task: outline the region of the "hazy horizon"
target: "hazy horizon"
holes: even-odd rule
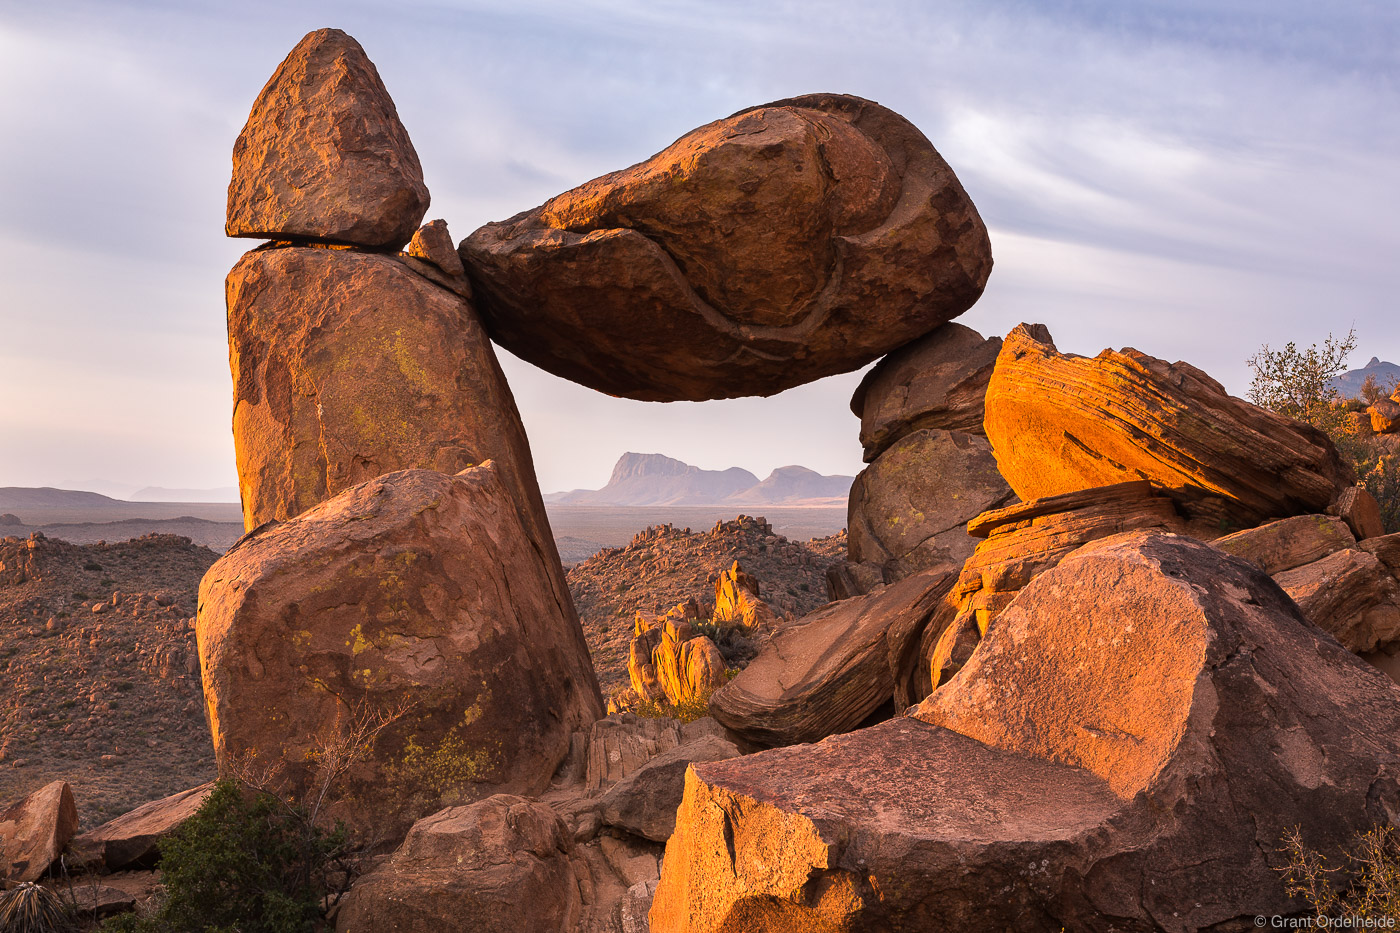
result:
[[[991,336],[1023,320],[1046,322],[1062,350],[1084,354],[1122,345],[1199,365],[1239,395],[1249,384],[1245,360],[1260,344],[1311,343],[1355,325],[1360,343],[1349,364],[1400,359],[1400,234],[1392,220],[1400,206],[1400,7],[1372,3],[1076,1],[828,4],[514,2],[511,6],[429,1],[395,13],[379,3],[197,5],[90,2],[0,5],[0,113],[10,131],[0,156],[0,452],[0,486],[44,486],[81,476],[132,485],[201,490],[235,485],[222,276],[255,241],[227,240],[221,234],[231,146],[260,87],[305,31],[334,25],[356,35],[378,67],[419,152],[433,199],[427,218],[446,218],[455,240],[595,176],[646,158],[692,128],[759,102],[815,91],[847,92],[878,100],[915,122],[953,166],[989,226],[996,263],[984,299],[958,321]],[[659,452],[709,470],[741,466],[760,476],[793,462],[827,474],[855,474],[861,467],[856,421],[846,406],[860,374],[841,375],[770,398],[664,405],[612,399],[551,377],[501,351],[546,492],[601,487],[623,451]]]

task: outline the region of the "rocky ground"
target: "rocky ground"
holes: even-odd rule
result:
[[[55,779],[68,780],[73,788],[83,826],[94,826],[145,801],[198,785],[214,776],[213,756],[204,715],[193,625],[199,579],[218,554],[174,535],[150,535],[116,544],[77,545],[53,539],[0,538],[0,745],[0,803],[14,800]]]
[[[714,606],[714,584],[719,572],[739,561],[743,569],[760,581],[761,597],[778,613],[798,617],[827,603],[825,568],[846,556],[845,533],[799,542],[775,534],[763,519],[740,516],[702,532],[666,525],[653,526],[637,534],[628,546],[604,550],[568,570],[569,587],[582,622],[592,657],[605,695],[627,683],[627,665],[635,612],[658,615],[694,596],[707,618]]]

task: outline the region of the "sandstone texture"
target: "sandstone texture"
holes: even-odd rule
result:
[[[773,611],[761,598],[761,584],[755,577],[745,572],[737,560],[726,570],[721,572],[715,583],[715,602],[711,620],[717,624],[736,624],[751,629],[770,624],[777,619]]]
[[[698,605],[692,600],[661,619],[649,620],[639,612],[634,623],[634,634],[628,671],[634,692],[644,701],[664,700],[675,707],[703,701],[724,682],[725,660],[712,640],[696,631],[693,622],[698,620]]]
[[[1135,531],[1090,544],[1032,581],[1000,616],[961,673],[907,717],[822,742],[692,767],[650,915],[652,933],[715,931],[1074,930],[1196,931],[1252,928],[1256,916],[1290,915],[1301,906],[1287,895],[1274,858],[1284,832],[1298,826],[1305,844],[1332,857],[1354,834],[1386,821],[1400,802],[1400,698],[1393,684],[1315,628],[1260,570],[1185,536]]]
[[[1344,490],[1327,510],[1329,514],[1341,517],[1359,540],[1382,536],[1386,533],[1379,503],[1365,487],[1351,486]]]
[[[647,161],[586,183],[508,221],[485,225],[460,246],[492,338],[513,353],[553,373],[613,395],[659,402],[765,395],[864,365],[962,313],[978,299],[991,270],[991,254],[984,224],[950,168],[915,127],[888,109],[853,96],[818,94],[761,105],[696,129]]]
[[[852,397],[850,409],[861,420],[860,437],[866,463],[873,461],[888,447],[906,435],[926,427],[983,435],[984,394],[1002,344],[1000,338],[987,338],[965,326],[950,322],[884,357],[866,374]]]
[[[251,251],[231,270],[226,284],[230,357],[234,386],[233,430],[246,528],[251,530],[269,519],[288,519],[355,485],[401,469],[428,468],[451,474],[491,458],[550,554],[554,548],[534,475],[529,446],[512,397],[484,331],[466,301],[411,272],[392,257],[338,250],[282,248]]]
[[[838,602],[782,627],[749,666],[710,697],[710,713],[717,721],[757,745],[772,746],[810,742],[855,728],[881,711],[893,712],[895,681],[906,677],[905,669],[913,665],[924,627],[955,578],[949,570],[926,571],[871,593]]]
[[[848,559],[854,563],[871,562],[882,565],[885,580],[892,582],[915,572],[939,566],[959,565],[972,555],[976,542],[966,531],[966,522],[1015,498],[1000,474],[990,445],[984,437],[937,428],[923,428],[899,439],[858,475],[851,489],[848,505]]]
[[[422,226],[412,236],[406,250],[410,257],[431,263],[448,276],[461,276],[465,274],[465,269],[453,243],[445,220],[437,219]]]
[[[1312,563],[1338,551],[1355,548],[1357,541],[1345,523],[1337,518],[1325,515],[1302,515],[1279,520],[1215,539],[1212,543],[1216,548],[1254,564],[1268,574],[1274,575]]]
[[[201,586],[198,634],[209,722],[221,771],[241,760],[266,769],[295,789],[310,780],[309,753],[345,730],[360,713],[393,710],[408,702],[407,713],[379,734],[372,755],[348,777],[348,797],[361,803],[344,814],[353,823],[371,820],[382,831],[399,812],[407,819],[495,792],[539,793],[569,751],[570,736],[601,716],[601,703],[583,637],[567,595],[553,586],[558,566],[521,518],[501,473],[489,462],[453,476],[425,470],[395,472],[355,487],[286,523],[268,525],[247,536],[210,569]]]
[[[415,823],[400,847],[389,859],[356,883],[338,910],[335,929],[341,933],[440,933],[445,930],[469,929],[476,933],[515,933],[530,931],[567,933],[575,928],[583,908],[570,861],[574,846],[560,818],[545,804],[508,794],[498,794],[473,804],[445,809]]]
[[[90,858],[108,872],[134,868],[154,868],[159,857],[159,842],[174,832],[199,809],[213,788],[213,784],[209,783],[143,805],[92,830],[75,837],[71,843],[72,850]]]
[[[42,877],[59,858],[78,826],[78,815],[70,787],[65,781],[54,781],[0,813],[0,879],[12,882],[33,882]]]
[[[674,831],[676,810],[683,796],[685,774],[690,764],[697,762],[719,761],[740,756],[741,751],[735,743],[719,735],[706,734],[656,756],[609,789],[600,801],[603,823],[658,842],[665,842]]]
[[[1400,643],[1400,580],[1374,555],[1358,549],[1343,549],[1308,564],[1275,574],[1274,579],[1297,604],[1305,617],[1338,640],[1347,649],[1361,654]]]
[[[416,152],[377,71],[357,41],[338,29],[321,29],[308,34],[281,63],[259,95],[233,148],[233,175],[228,190],[226,231],[229,236],[271,239],[317,240],[394,250],[409,240],[428,207],[429,197]]]
[[[1388,434],[1400,431],[1400,398],[1393,397],[1389,399],[1381,399],[1368,408],[1367,412],[1370,417],[1371,430],[1376,434]]]
[[[1020,325],[1005,339],[987,390],[984,425],[1002,475],[1021,499],[1041,498],[1141,478],[1166,491],[1192,519],[1216,524],[1220,534],[1290,515],[1323,512],[1355,479],[1325,435],[1316,429],[1229,396],[1215,380],[1187,363],[1168,363],[1134,350],[1104,351],[1092,359],[1059,353],[1043,325]]]

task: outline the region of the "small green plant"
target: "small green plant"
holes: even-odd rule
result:
[[[1288,861],[1281,869],[1289,895],[1303,897],[1318,919],[1346,916],[1370,919],[1391,919],[1400,917],[1400,835],[1390,826],[1379,826],[1366,833],[1355,836],[1350,847],[1342,852],[1344,863],[1329,868],[1326,856],[1305,846],[1299,827],[1294,827],[1284,834],[1282,850]],[[1334,879],[1347,881],[1341,887],[1334,883]]]
[[[411,810],[419,810],[463,802],[453,799],[454,791],[467,789],[472,782],[481,780],[491,766],[490,757],[482,750],[470,750],[464,738],[450,733],[430,749],[419,745],[416,734],[406,742],[401,760],[385,767],[385,783],[400,789],[405,797],[403,804]]]
[[[67,933],[75,927],[74,918],[68,907],[54,891],[34,883],[22,883],[11,889],[0,893],[0,931],[7,933]]]

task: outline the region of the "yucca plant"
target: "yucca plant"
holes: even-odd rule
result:
[[[72,917],[66,906],[55,892],[36,883],[27,882],[0,893],[0,933],[65,933],[73,929]]]

